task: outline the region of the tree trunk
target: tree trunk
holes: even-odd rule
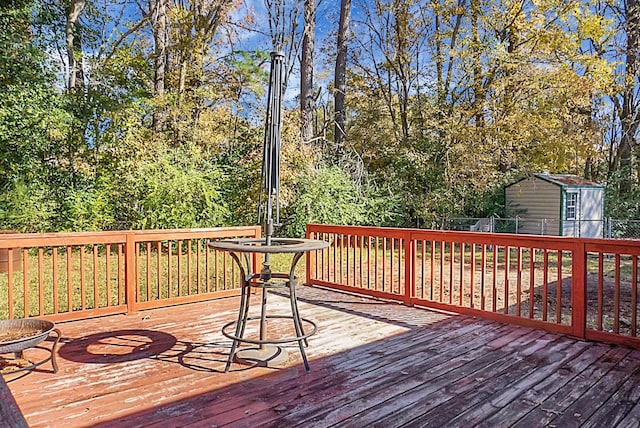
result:
[[[166,67],[166,28],[167,20],[165,0],[156,0],[155,11],[153,15],[152,22],[153,34],[155,46],[154,59],[154,93],[157,98],[161,98],[164,96]],[[163,126],[163,110],[162,106],[156,106],[153,118],[153,129],[157,132],[161,131]]]
[[[344,152],[344,141],[346,137],[345,126],[345,102],[346,80],[346,66],[350,18],[351,0],[341,0],[341,5],[339,27],[337,37],[337,53],[335,69],[335,92],[334,96],[335,116],[335,135],[334,135],[336,155],[341,156]]]
[[[80,15],[85,6],[85,0],[72,0],[67,11],[67,19],[65,31],[69,71],[68,80],[68,89],[73,90],[82,85],[83,81],[81,62],[78,61],[75,51],[79,48],[79,43],[76,44],[76,25]]]
[[[476,128],[483,128],[484,124],[483,105],[484,107],[484,95],[482,77],[482,73],[480,53],[480,41],[478,32],[479,24],[480,9],[479,0],[471,0],[472,49],[473,57],[473,106],[475,118],[475,124]]]
[[[314,51],[316,8],[316,4],[315,0],[305,0],[304,5],[304,17],[305,21],[304,32],[302,47],[301,70],[300,75],[300,102],[301,124],[301,136],[304,143],[311,141],[314,135],[313,122],[313,116],[315,108],[315,102],[313,92]]]
[[[626,0],[626,22],[625,29],[627,41],[625,53],[626,57],[624,74],[626,78],[622,96],[622,105],[620,110],[621,136],[614,164],[616,169],[625,169],[628,176],[620,183],[620,193],[624,195],[629,193],[632,189],[631,165],[634,152],[638,144],[635,136],[640,124],[638,116],[638,105],[636,101],[634,83],[638,75],[638,49],[640,49],[640,12],[637,0]]]

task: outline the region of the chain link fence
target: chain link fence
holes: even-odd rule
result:
[[[481,232],[549,235],[558,236],[560,224],[558,219],[530,219],[517,217],[513,218],[500,218],[496,217],[478,218],[457,217],[443,219],[438,226],[442,230],[473,231]],[[585,220],[565,221],[563,225],[563,236],[588,237],[599,237],[611,239],[627,239],[640,240],[640,220],[626,220],[607,218],[603,220]]]

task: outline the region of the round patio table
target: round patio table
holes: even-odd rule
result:
[[[238,363],[271,367],[281,367],[288,359],[288,353],[279,345],[297,341],[306,371],[310,369],[304,348],[308,345],[306,339],[317,331],[317,325],[312,321],[301,317],[298,310],[295,288],[299,280],[295,276],[295,268],[305,253],[326,248],[330,244],[321,240],[286,238],[241,238],[210,241],[208,245],[213,249],[228,252],[239,268],[241,280],[241,298],[237,320],[225,324],[222,329],[223,336],[233,340],[233,343],[224,372],[228,372],[234,358]],[[251,254],[277,254],[279,253],[293,253],[289,273],[271,272],[270,263],[266,260],[260,273],[253,272]],[[267,296],[270,289],[288,289],[291,309],[291,315],[267,315]],[[267,319],[292,319],[296,336],[281,338],[267,338]],[[262,289],[262,295],[260,316],[248,317],[251,291],[252,287]],[[259,339],[255,339],[244,337],[247,323],[253,320],[259,320]],[[257,347],[238,350],[240,343],[256,344]],[[305,331],[304,325],[312,327]],[[235,326],[234,333],[229,331]]]

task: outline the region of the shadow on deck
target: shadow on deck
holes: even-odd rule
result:
[[[637,426],[640,419],[640,352],[623,347],[584,342],[552,333],[461,316],[442,314],[303,286],[299,290],[301,314],[317,322],[320,330],[309,341],[310,372],[306,373],[294,345],[289,367],[280,370],[233,365],[231,373],[222,373],[231,344],[220,332],[222,325],[236,316],[237,298],[153,310],[134,314],[60,324],[65,343],[59,348],[59,373],[36,372],[8,384],[30,426],[91,426],[106,427],[171,426],[314,426],[465,426]],[[288,300],[274,295],[269,306],[275,312],[286,311]],[[275,326],[282,334],[289,327]]]

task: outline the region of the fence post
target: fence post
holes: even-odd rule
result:
[[[582,239],[576,239],[573,247],[572,262],[572,327],[573,335],[578,338],[585,339],[586,335],[587,295],[587,277],[586,273],[587,259],[587,253],[585,244]],[[560,265],[557,269],[561,269]]]
[[[135,312],[136,302],[135,303],[136,274],[135,240],[134,238],[135,234],[131,232],[126,234],[125,257],[125,291],[127,310],[128,313]]]
[[[412,299],[415,294],[415,279],[413,267],[414,257],[414,252],[415,244],[413,238],[413,234],[409,231],[405,234],[404,243],[405,258],[404,262],[405,276],[404,287],[405,285],[404,294],[404,304],[407,306],[412,306]]]

